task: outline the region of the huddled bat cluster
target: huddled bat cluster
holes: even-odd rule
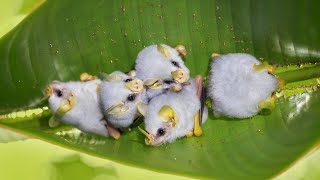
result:
[[[201,136],[202,132],[202,126],[208,117],[208,108],[204,102],[207,96],[211,99],[214,115],[218,117],[222,116],[230,118],[247,118],[258,114],[261,109],[273,109],[275,105],[275,97],[274,93],[283,81],[274,75],[275,68],[266,62],[261,62],[249,54],[228,54],[224,55],[212,54],[208,79],[208,86],[205,90],[204,78],[199,75],[193,78],[190,77],[190,72],[183,60],[187,53],[184,46],[179,45],[175,48],[162,44],[148,46],[140,51],[136,60],[135,69],[127,73],[116,71],[109,74],[101,73],[99,78],[86,73],[80,74],[80,81],[74,82],[65,82],[53,81],[47,86],[46,95],[54,117],[65,123],[70,124],[85,132],[106,136],[111,136],[116,139],[120,138],[122,133],[136,127],[143,116],[144,128],[137,127],[145,136],[146,145],[157,146],[166,143],[170,143],[183,136]]]

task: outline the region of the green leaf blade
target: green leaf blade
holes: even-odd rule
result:
[[[96,74],[101,71],[109,73],[114,70],[128,71],[132,69],[138,52],[144,47],[151,44],[166,43],[172,46],[182,44],[186,46],[188,53],[185,63],[194,75],[198,74],[207,75],[211,53],[247,52],[273,64],[281,66],[290,64],[311,63],[319,62],[319,43],[320,24],[316,18],[319,13],[315,7],[319,3],[315,1],[295,2],[284,2],[270,1],[266,2],[222,0],[197,2],[191,1],[99,1],[94,3],[86,1],[69,1],[57,0],[45,2],[12,31],[0,40],[0,81],[1,93],[0,110],[1,114],[42,105],[41,99],[46,85],[53,80],[78,80],[80,73],[85,72]],[[60,129],[56,131],[48,127],[48,116],[25,121],[11,121],[1,118],[0,125],[13,129],[52,143],[104,158],[131,165],[163,172],[199,178],[233,179],[237,178],[246,179],[269,178],[279,173],[320,142],[320,124],[317,120],[320,98],[319,92],[278,99],[276,109],[268,116],[259,115],[249,119],[241,120],[214,118],[212,112],[204,127],[204,136],[197,138],[183,138],[174,143],[156,148],[148,147],[144,144],[144,137],[136,129],[123,135],[119,141],[81,133],[73,129]],[[310,67],[315,73],[307,70],[288,71],[279,73],[291,81],[315,78],[319,75],[316,66]],[[305,31],[304,25],[309,27]]]

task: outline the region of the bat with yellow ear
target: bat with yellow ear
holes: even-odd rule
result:
[[[174,141],[179,138],[186,136],[193,136],[191,135],[199,136],[202,134],[202,130],[201,125],[206,121],[207,117],[207,107],[201,107],[200,96],[202,96],[199,90],[202,91],[202,87],[198,87],[197,84],[202,83],[202,77],[198,77],[195,79],[190,79],[190,86],[185,86],[181,91],[177,92],[168,91],[168,92],[155,97],[149,102],[148,106],[142,103],[138,103],[138,109],[140,113],[145,117],[144,121],[145,125],[145,129],[138,128],[146,137],[145,141],[147,145],[158,146],[165,143],[169,143]]]
[[[120,133],[112,127],[107,125],[100,107],[97,88],[101,82],[100,80],[89,80],[91,81],[79,82],[61,82],[55,81],[49,84],[46,91],[46,95],[48,98],[49,106],[53,113],[53,117],[49,121],[49,126],[54,127],[59,125],[59,121],[72,125],[84,132],[97,134],[103,136],[111,136],[117,139],[120,137]]]
[[[101,107],[104,114],[107,119],[109,124],[116,128],[118,128],[125,131],[131,127],[136,121],[140,116],[137,110],[137,103],[142,102],[147,103],[147,98],[146,93],[143,82],[139,79],[135,77],[135,72],[131,71],[126,74],[120,71],[116,71],[109,74],[102,73],[101,76],[103,80],[101,84],[99,95],[101,103]]]
[[[275,100],[276,98],[274,94],[278,87],[282,86],[286,83],[275,75],[275,67],[270,65],[266,62],[261,62],[251,55],[240,53],[236,53],[234,54],[225,54],[227,55],[212,54],[211,68],[208,80],[208,94],[212,100],[212,104],[215,116],[224,116],[232,118],[248,118],[258,114],[260,110],[265,109],[272,110],[275,106]]]
[[[136,76],[143,81],[145,85],[148,90],[148,96],[150,99],[162,93],[164,90],[179,91],[181,90],[190,77],[190,70],[186,67],[182,58],[186,56],[187,52],[185,47],[182,45],[178,45],[175,49],[169,46],[164,44],[158,44],[149,46],[140,51],[137,58],[135,67],[136,71]]]

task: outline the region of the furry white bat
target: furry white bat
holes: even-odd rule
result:
[[[200,96],[199,91],[198,85],[202,86],[202,79],[197,78],[195,79],[189,79],[190,85],[185,86],[181,91],[177,92],[169,91],[166,93],[153,98],[149,103],[148,106],[140,103],[138,106],[139,112],[145,116],[145,130],[139,129],[146,137],[145,141],[147,145],[158,146],[164,143],[170,143],[174,141],[178,138],[185,136],[195,135],[197,136],[201,135],[202,131],[200,126],[200,122],[204,123],[208,116],[208,111],[207,107],[203,107],[203,113],[204,114],[200,113],[201,109],[201,103],[199,97]],[[200,114],[202,114],[202,121],[199,122]],[[200,93],[203,88],[200,87]]]
[[[182,84],[188,81],[189,77],[189,69],[185,66],[183,61],[181,57],[186,56],[186,51],[184,46],[178,45],[175,49],[169,46],[162,44],[157,45],[152,45],[147,47],[140,51],[137,58],[135,67],[137,75],[137,78],[141,79],[148,88],[147,91],[148,96],[150,99],[160,94],[169,89],[176,91],[178,91],[182,89],[181,83]]]
[[[208,95],[212,100],[212,104],[215,116],[224,116],[234,118],[246,118],[254,116],[262,109],[273,109],[275,106],[275,96],[273,94],[279,86],[285,82],[281,80],[274,75],[275,68],[266,62],[262,63],[252,56],[248,54],[236,53],[238,54],[229,54],[223,55],[213,54],[212,59],[208,87]]]
[[[88,132],[97,134],[103,136],[108,136],[110,135],[117,139],[120,137],[120,133],[116,130],[108,126],[107,125],[100,108],[99,100],[97,91],[99,86],[101,82],[100,80],[91,80],[93,81],[81,82],[66,82],[66,83],[55,81],[51,82],[47,87],[46,92],[48,98],[49,106],[52,111],[54,116],[58,119],[67,124],[73,125],[84,132]]]
[[[139,102],[147,103],[147,98],[143,83],[141,80],[134,77],[135,72],[131,70],[130,75],[128,75],[119,71],[116,71],[108,75],[106,74],[102,75],[104,80],[101,84],[101,89],[100,94],[102,109],[104,114],[107,118],[108,122],[114,127],[123,130],[125,130],[131,126],[134,121],[139,116],[136,105]]]

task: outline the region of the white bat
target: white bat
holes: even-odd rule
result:
[[[99,90],[100,80],[91,80],[93,81],[81,82],[62,82],[54,81],[47,86],[46,94],[48,98],[49,106],[53,113],[53,116],[65,123],[72,125],[83,131],[97,134],[103,136],[108,136],[110,135],[117,139],[120,137],[120,133],[115,130],[107,125],[102,112],[100,108],[100,104],[97,91]]]
[[[254,116],[262,109],[273,109],[275,105],[275,95],[272,95],[283,82],[283,81],[278,78],[274,75],[275,68],[266,62],[262,63],[252,56],[248,54],[237,53],[239,54],[229,54],[223,55],[213,54],[212,59],[208,87],[208,95],[212,100],[212,104],[215,116],[224,116],[232,118],[246,118]]]
[[[188,81],[189,77],[189,69],[185,66],[183,61],[181,57],[186,56],[186,51],[184,46],[178,45],[175,49],[169,46],[162,44],[157,45],[152,45],[145,48],[139,52],[136,62],[135,68],[136,70],[137,78],[141,79],[147,87],[147,94],[150,99],[170,89],[174,91],[178,91],[182,89],[181,83],[182,84]]]
[[[114,127],[123,130],[125,130],[130,127],[136,118],[140,115],[137,111],[137,107],[136,107],[139,102],[147,103],[147,98],[145,89],[141,80],[134,77],[135,72],[131,70],[130,75],[128,75],[119,71],[116,71],[108,75],[104,74],[103,77],[104,81],[102,81],[101,86],[100,96],[101,100],[101,106],[104,114],[107,118],[108,122]]]
[[[154,98],[149,102],[148,106],[139,103],[138,109],[145,117],[144,121],[145,123],[145,130],[140,129],[141,132],[146,135],[145,141],[147,145],[156,146],[166,143],[170,143],[181,137],[193,135],[200,136],[202,132],[200,125],[200,122],[204,123],[208,117],[207,106],[203,110],[202,121],[199,121],[200,114],[201,108],[201,104],[198,93],[199,91],[197,85],[201,83],[202,86],[202,80],[199,81],[196,77],[196,79],[189,79],[190,85],[185,86],[181,91],[177,92],[169,91]]]

